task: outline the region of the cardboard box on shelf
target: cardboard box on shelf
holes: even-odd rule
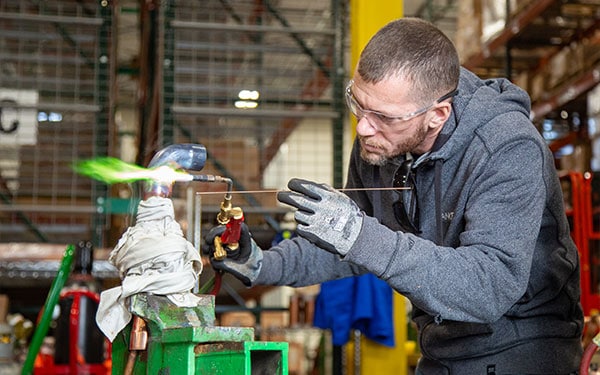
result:
[[[242,311],[235,311],[233,312],[225,312],[221,314],[219,321],[219,325],[229,327],[254,327],[256,323],[256,319],[253,313]]]
[[[261,311],[260,323],[261,329],[264,330],[274,329],[288,327],[289,325],[289,311]]]

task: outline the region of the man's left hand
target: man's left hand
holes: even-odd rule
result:
[[[294,178],[289,181],[288,186],[290,191],[280,192],[276,195],[279,201],[297,208],[295,218],[298,224],[297,233],[325,250],[342,255],[346,255],[356,240],[362,227],[364,213],[359,208],[348,196],[327,185]]]

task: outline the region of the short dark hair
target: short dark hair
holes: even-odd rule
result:
[[[451,40],[440,30],[432,24],[422,19],[414,18],[402,18],[389,23],[379,30],[370,40],[360,55],[357,71],[362,79],[370,83],[377,83],[386,78],[396,75],[411,82],[415,91],[416,99],[424,104],[457,88],[460,71],[460,64],[458,54]]]

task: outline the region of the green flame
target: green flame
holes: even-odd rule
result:
[[[146,168],[133,164],[128,163],[113,157],[99,157],[94,159],[86,160],[75,163],[73,167],[76,172],[89,177],[109,184],[122,183],[126,183],[143,180],[147,180],[156,181],[162,183],[172,183],[178,181],[193,181],[193,175],[181,170],[177,170],[170,166],[164,165],[153,168]]]
[[[99,157],[97,158],[80,161],[75,164],[73,168],[77,173],[108,184],[123,183],[152,179],[147,174],[149,169],[125,162],[117,158],[111,157]]]

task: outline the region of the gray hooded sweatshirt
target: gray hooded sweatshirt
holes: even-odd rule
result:
[[[284,241],[264,253],[262,269],[254,284],[302,286],[370,272],[410,299],[414,307],[413,318],[419,328],[419,340],[422,356],[418,369],[424,374],[567,374],[577,371],[582,354],[581,341],[583,315],[580,303],[579,255],[570,235],[570,228],[564,211],[562,190],[550,150],[529,119],[530,101],[525,92],[505,79],[482,80],[462,68],[457,95],[454,99],[452,113],[437,139],[432,151],[417,158],[413,165],[416,181],[421,233],[413,234],[401,231],[391,205],[399,199],[399,192],[391,190],[348,191],[349,195],[366,214],[358,239],[345,257],[339,257],[321,249],[301,237]],[[359,156],[359,143],[355,142],[350,161],[347,188],[391,187],[394,174],[404,159],[403,155],[381,167],[366,164]]]

